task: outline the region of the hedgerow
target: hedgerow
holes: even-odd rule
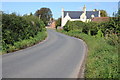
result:
[[[65,30],[58,30],[58,31],[66,34],[72,36],[79,38],[85,41],[88,47],[88,52],[85,66],[85,70],[84,74],[85,78],[99,78],[118,79],[120,75],[119,74],[119,61],[118,63],[119,57],[119,53],[118,51],[120,43],[120,17],[115,17],[117,18],[111,18],[109,22],[96,23],[92,22],[87,22],[89,23],[78,21],[68,21],[66,25],[62,28]]]
[[[40,32],[44,31],[43,28],[44,30],[45,26],[43,22],[43,20],[42,22],[39,18],[32,15],[26,16],[28,15],[24,16],[20,16],[15,14],[16,13],[9,14],[3,13],[2,16],[2,50],[5,52],[9,52],[9,49],[12,48],[16,48],[15,45],[16,42],[20,42],[24,40],[27,40],[33,38]]]
[[[68,21],[67,23],[63,28],[64,30],[68,32],[72,30],[79,30],[79,32],[83,32],[83,33],[94,36],[96,35],[97,36],[106,37],[104,38],[109,38],[111,41],[108,40],[109,43],[114,45],[118,43],[119,42],[120,32],[120,17],[115,17],[117,18],[110,18],[110,21],[106,22],[98,23],[93,22],[89,22],[75,21]]]

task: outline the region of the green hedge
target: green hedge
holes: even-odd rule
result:
[[[118,63],[119,65],[118,58],[118,45],[120,44],[113,46],[108,43],[108,41],[109,39],[106,40],[105,38],[100,38],[102,37],[88,35],[84,33],[82,33],[78,30],[72,30],[68,32],[63,30],[58,30],[58,31],[68,35],[71,36],[79,38],[83,40],[87,43],[88,48],[88,52],[86,61],[85,70],[85,78],[106,78],[104,79],[109,78],[109,79],[112,78],[119,78],[120,74],[119,76],[119,70]]]
[[[106,22],[98,23],[93,22],[89,22],[75,21],[68,21],[64,27],[62,28],[66,31],[69,31],[79,29],[80,32],[83,32],[90,35],[96,35],[99,30],[101,30],[101,31],[105,37],[106,33],[107,34],[113,33],[119,35],[120,35],[120,17],[115,17],[117,18],[110,18],[110,21]]]
[[[68,21],[66,25],[62,28],[65,30],[59,31],[66,34],[72,36],[82,39],[87,43],[88,47],[88,52],[86,64],[85,69],[85,78],[119,78],[119,70],[118,63],[119,65],[118,58],[118,51],[120,43],[120,17],[115,17],[117,18],[110,18],[110,21],[106,22],[99,23],[89,22],[88,23],[79,21]]]
[[[27,16],[21,16],[14,14],[16,13],[8,14],[3,13],[2,16],[2,50],[8,52],[9,52],[9,49],[14,48],[16,48],[15,45],[16,42],[20,42],[24,40],[27,40],[33,38],[40,32],[46,31],[42,29],[45,28],[45,26],[43,22],[44,21],[42,21],[37,17],[30,15],[32,16],[28,15],[30,16],[25,15]]]
[[[3,50],[2,54],[6,53],[7,51],[7,53],[10,52],[17,51],[17,50],[25,48],[33,45],[43,40],[47,37],[47,33],[45,28],[42,32],[38,32],[38,34],[33,37],[30,37],[30,39],[25,39],[20,41],[14,42],[14,45],[8,44],[4,45],[7,47],[9,48]]]

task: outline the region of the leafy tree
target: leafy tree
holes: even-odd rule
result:
[[[120,16],[120,7],[118,11],[118,16]]]
[[[48,25],[48,23],[52,18],[52,11],[48,8],[41,8],[41,9],[36,11],[35,14],[35,16],[39,17],[44,23],[46,25]]]
[[[59,26],[61,26],[61,17],[57,19],[56,22],[56,28]]]
[[[33,15],[31,11],[30,16],[32,16]]]
[[[94,11],[99,11],[96,9],[94,9]]]
[[[106,11],[104,10],[100,10],[100,16],[103,17],[107,17],[108,16]]]

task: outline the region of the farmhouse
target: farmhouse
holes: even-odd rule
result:
[[[86,11],[86,7],[84,4],[83,11],[64,11],[64,9],[62,9],[62,19],[61,17],[62,21],[61,19],[61,25],[62,27],[66,24],[68,20],[70,21],[74,21],[79,20],[80,21],[87,22],[92,20],[92,18],[96,17],[100,17],[100,11],[94,11],[96,10],[90,11]]]

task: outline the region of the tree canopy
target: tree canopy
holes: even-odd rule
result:
[[[41,8],[41,9],[36,11],[35,14],[35,15],[41,19],[44,23],[46,26],[48,23],[52,18],[52,11],[48,8]]]
[[[106,11],[104,10],[100,10],[100,16],[103,17],[107,17],[108,15]]]
[[[56,22],[56,28],[59,26],[61,26],[61,17],[57,19]]]
[[[104,10],[100,10],[94,9],[94,11],[100,11],[100,16],[103,17],[107,17],[108,15],[106,11]]]
[[[120,16],[120,7],[118,10],[118,16]]]

